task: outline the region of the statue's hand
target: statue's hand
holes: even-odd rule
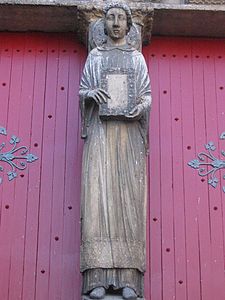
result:
[[[88,95],[88,98],[92,99],[99,105],[105,103],[107,103],[108,99],[110,99],[110,97],[108,93],[102,89],[98,88],[99,89],[96,89],[89,91],[87,97]]]
[[[143,106],[140,104],[139,104],[133,108],[126,116],[128,118],[132,119],[136,119],[140,118],[143,112]]]

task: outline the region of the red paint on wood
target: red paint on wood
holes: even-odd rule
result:
[[[196,175],[191,168],[187,168],[186,163],[195,157],[195,147],[194,149],[195,139],[193,109],[193,92],[192,69],[192,65],[190,64],[191,54],[191,42],[185,42],[187,59],[183,62],[182,66],[185,72],[181,72],[181,90],[182,112],[183,128],[182,126],[183,143],[184,175],[184,183],[188,184],[190,188],[185,187],[184,190],[185,213],[186,231],[186,240],[187,262],[187,283],[188,297],[191,299],[200,299],[201,295],[200,269],[199,262],[199,233],[198,229],[197,206],[197,201],[195,193],[196,189]]]
[[[153,194],[156,201],[150,201],[149,206],[150,242],[150,269],[149,271],[150,275],[149,282],[145,284],[150,286],[150,294],[146,295],[151,299],[162,299],[162,264],[161,241],[162,232],[161,223],[161,204],[160,181],[156,180],[153,184],[152,177],[160,178],[160,169],[161,163],[158,155],[160,152],[160,122],[159,105],[159,101],[155,101],[153,105],[155,112],[151,117],[151,130],[155,132],[154,136],[155,140],[150,146],[151,159],[149,165],[150,165],[149,182],[149,189],[150,193],[149,198],[151,199]],[[158,97],[159,85],[159,72],[158,61],[154,56],[150,55],[149,67],[150,75],[153,71],[156,76],[151,76],[151,81],[152,87],[155,86],[155,90],[152,90],[153,98]],[[153,260],[153,256],[158,258]],[[150,54],[147,51],[146,56]],[[154,164],[151,162],[154,161]]]
[[[212,285],[211,262],[211,256],[210,241],[211,237],[210,228],[209,208],[208,195],[208,188],[206,182],[202,182],[200,176],[196,181],[196,188],[197,194],[196,194],[198,206],[198,214],[199,234],[199,250],[201,254],[200,256],[201,278],[201,285],[202,295],[203,299],[212,299]],[[199,149],[204,145],[207,138],[206,133],[205,106],[203,101],[204,97],[204,83],[203,60],[199,56],[200,53],[204,52],[204,47],[203,43],[199,44],[198,44],[197,40],[193,47],[193,91],[195,127],[196,144],[195,149],[195,153]],[[199,104],[199,99],[203,100]]]
[[[225,295],[224,276],[224,246],[222,242],[223,240],[223,232],[222,209],[221,196],[225,197],[221,193],[221,187],[215,190],[211,188],[208,195],[209,202],[211,230],[211,246],[212,278],[212,288],[213,296],[218,299],[221,295]],[[208,59],[205,55],[202,59],[203,61],[204,75],[205,97],[206,130],[207,140],[211,140],[217,135],[219,137],[217,116],[218,112],[217,103],[217,89],[219,89],[216,85],[215,67],[214,60],[214,55],[217,50],[214,44],[213,46],[206,42],[207,50],[206,54],[210,56]],[[219,139],[217,139],[215,143],[218,150]],[[212,99],[214,99],[214,105],[212,105]],[[219,153],[216,154],[219,156]]]
[[[72,34],[1,34],[0,59],[0,125],[8,127],[9,137],[1,136],[1,142],[6,141],[13,134],[20,136],[23,144],[29,146],[30,151],[38,156],[39,160],[28,166],[27,170],[13,182],[8,182],[6,175],[0,189],[0,205],[1,209],[0,228],[0,299],[9,300],[19,299],[30,300],[80,300],[81,278],[79,271],[80,223],[80,178],[82,147],[80,132],[78,89],[82,68],[86,55],[86,50],[75,42]],[[224,148],[224,141],[219,141],[219,135],[225,130],[224,125],[225,106],[224,95],[225,46],[223,40],[211,40],[154,38],[150,46],[143,49],[151,76],[153,99],[151,119],[151,154],[149,158],[149,199],[147,269],[145,280],[146,300],[210,300],[214,298],[220,300],[225,299],[224,282],[224,238],[225,208],[224,195],[219,188],[215,190],[207,185],[207,177],[204,183],[194,170],[187,166],[187,162],[204,149],[204,144],[211,140],[218,146],[218,151]]]
[[[40,158],[25,171],[14,182],[8,182],[5,175],[4,184],[0,187],[1,197],[1,224],[0,228],[1,244],[0,250],[1,270],[1,284],[0,299],[79,299],[80,290],[79,259],[79,196],[81,149],[82,144],[79,136],[78,99],[78,92],[79,80],[85,52],[82,47],[75,43],[73,35],[45,34],[1,34],[1,65],[0,78],[4,84],[0,85],[1,109],[1,125],[7,127],[9,135],[14,134],[20,136],[23,144],[28,146],[31,152],[36,154]],[[1,142],[6,139],[1,135]]]
[[[15,183],[15,195],[13,225],[13,241],[11,249],[11,265],[10,272],[9,295],[9,299],[20,299],[22,296],[23,276],[23,272],[25,248],[26,220],[28,199],[27,195],[28,189],[28,172],[23,172],[19,175],[23,175],[24,177],[19,176]],[[20,50],[19,54],[22,62],[21,83],[19,98],[14,100],[18,103],[18,136],[21,137],[21,143],[30,146],[31,125],[32,119],[33,89],[33,85],[35,73],[35,56],[31,53],[28,52],[29,44],[28,36],[24,40],[22,45],[18,45],[17,50]],[[12,107],[14,104],[12,101],[11,103]],[[13,115],[9,116],[13,118]]]
[[[1,268],[0,277],[0,284],[1,296],[4,300],[8,298],[9,282],[10,264],[10,260],[11,238],[11,225],[10,220],[13,215],[13,200],[14,184],[10,189],[7,183],[3,186],[2,184],[0,187],[1,196],[0,198],[1,202],[0,235],[0,264]],[[8,117],[9,101],[9,88],[11,80],[11,66],[12,56],[11,52],[8,48],[12,43],[9,38],[7,40],[7,34],[2,37],[1,62],[1,69],[2,71],[0,77],[2,81],[8,83],[5,88],[1,87],[2,93],[0,97],[0,101],[2,108],[0,111],[0,116],[3,124],[7,124]],[[6,142],[6,138],[3,138],[2,142]],[[6,179],[6,176],[3,177]],[[4,51],[7,49],[8,51]],[[9,48],[12,49],[12,47]]]
[[[161,223],[162,235],[160,236],[161,244],[155,249],[151,245],[156,245],[158,238],[156,228],[152,224],[150,246],[151,268],[151,278],[154,283],[151,294],[151,300],[168,299],[167,290],[161,288],[162,284],[167,286],[169,292],[175,288],[174,299],[202,299],[207,300],[215,297],[221,300],[225,298],[224,284],[224,195],[218,187],[216,191],[207,185],[207,177],[203,183],[195,171],[187,166],[187,162],[196,157],[196,154],[204,150],[204,145],[211,140],[220,145],[220,150],[224,142],[219,140],[219,136],[224,130],[224,116],[225,104],[223,95],[224,61],[224,41],[208,40],[155,38],[152,44],[145,52],[153,56],[150,65],[154,101],[152,111],[151,128],[150,184],[150,216],[160,209],[160,201],[162,202],[161,211],[162,218]],[[174,282],[163,283],[167,271],[173,277],[173,268],[166,260],[163,252],[165,240],[164,235],[164,224],[167,224],[166,233],[169,242],[174,243],[174,258],[175,278]],[[171,171],[165,158],[172,161],[172,189],[173,207],[170,202],[171,194],[161,193],[171,181]],[[162,276],[155,280],[153,269],[155,265],[155,275],[157,268],[162,264]],[[167,136],[161,134],[160,139],[167,139],[163,142],[164,147],[158,147],[158,134],[165,132],[167,127]],[[165,168],[161,166],[161,174],[155,175],[154,170],[158,169],[161,163],[166,164]],[[162,88],[159,83],[166,85],[168,80],[169,90]],[[173,225],[174,233],[169,231]],[[158,177],[159,181],[162,188],[156,182]],[[159,155],[161,151],[161,159],[159,162]],[[166,110],[169,117],[163,112]],[[172,143],[172,152],[169,144]],[[155,182],[151,181],[154,176]],[[165,63],[161,63],[164,58]],[[156,128],[157,121],[159,124]]]
[[[180,100],[181,98],[181,89],[179,88],[181,84],[181,74],[180,67],[183,59],[182,54],[182,49],[180,49],[179,45],[173,43],[173,44],[169,46],[169,56],[173,58],[170,62],[171,92],[171,110],[172,144],[173,184],[172,183],[174,218],[174,229],[175,265],[175,299],[187,299],[187,288],[186,284],[187,280],[186,273],[186,252],[185,235],[186,237],[185,228],[185,205],[184,201],[175,201],[178,199],[182,199],[184,191],[184,183],[181,176],[184,170],[182,155],[183,153],[182,124],[182,104]],[[175,183],[179,182],[179,184]]]
[[[44,109],[45,89],[46,64],[47,58],[46,53],[37,51],[42,48],[43,44],[47,43],[47,37],[40,35],[41,36],[36,36],[35,43],[31,45],[27,51],[35,54],[35,71],[33,95],[32,125],[31,128],[31,141],[30,146],[32,150],[31,153],[36,153],[39,158],[39,160],[35,162],[35,168],[29,168],[29,187],[28,192],[27,213],[26,225],[25,246],[24,266],[23,289],[23,299],[35,299],[36,281],[37,272],[36,268],[38,244],[38,236],[39,222],[38,222],[40,202],[40,192],[42,153],[42,142],[43,120]]]

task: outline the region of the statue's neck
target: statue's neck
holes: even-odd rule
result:
[[[134,51],[135,49],[130,45],[126,43],[126,44],[121,46],[117,46],[113,44],[114,45],[110,45],[106,43],[101,46],[97,48],[101,51],[111,51],[115,49],[117,49],[123,51]]]
[[[114,40],[109,37],[108,38],[106,44],[108,47],[121,47],[126,46],[127,42],[126,43],[126,38],[124,37],[120,39]]]

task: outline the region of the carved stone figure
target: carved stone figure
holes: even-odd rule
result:
[[[151,102],[150,83],[146,64],[142,54],[126,42],[126,35],[132,25],[132,19],[129,7],[124,3],[115,2],[106,5],[104,22],[107,35],[107,42],[91,51],[85,65],[80,85],[80,103],[82,119],[82,136],[85,140],[83,153],[82,172],[81,217],[81,271],[83,275],[83,294],[89,295],[90,299],[102,299],[111,290],[120,292],[124,299],[136,299],[143,294],[143,280],[145,269],[146,211],[146,154],[148,150],[148,118]]]

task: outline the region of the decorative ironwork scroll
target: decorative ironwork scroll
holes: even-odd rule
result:
[[[198,170],[198,172],[199,176],[203,177],[209,175],[208,182],[208,184],[215,188],[217,187],[219,180],[216,176],[217,171],[222,170],[220,169],[225,169],[225,160],[217,158],[213,153],[216,149],[216,147],[213,142],[209,142],[209,143],[205,145],[206,152],[200,152],[197,156],[198,159],[195,159],[189,162],[188,163],[189,166],[193,168]],[[225,139],[225,132],[223,132],[220,136],[221,140]],[[221,153],[225,158],[225,151],[221,149]],[[222,189],[225,194],[225,186],[222,186]],[[225,179],[225,175],[223,175],[223,179]]]
[[[6,147],[6,143],[4,141],[0,146],[0,163],[4,163],[4,164],[9,166],[10,170],[7,172],[8,180],[11,181],[17,177],[18,173],[18,171],[21,171],[26,169],[28,163],[32,163],[38,159],[38,157],[30,153],[28,153],[28,147],[26,146],[17,146],[20,142],[20,138],[14,135],[12,135],[10,140],[9,143],[11,145],[11,149],[9,151],[5,151],[4,153],[3,149]],[[0,127],[0,135],[7,135],[7,131],[4,127]],[[5,170],[3,166],[0,165],[0,172],[2,172]],[[3,180],[1,176],[0,179],[0,184],[1,184]]]

